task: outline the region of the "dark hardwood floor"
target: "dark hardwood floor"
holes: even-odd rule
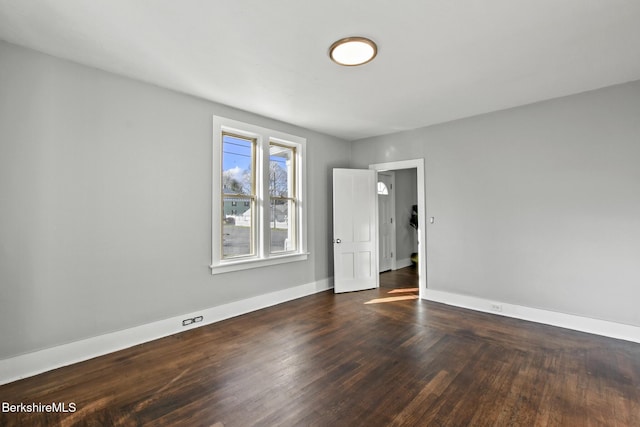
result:
[[[76,413],[0,413],[0,426],[76,425],[99,426],[117,425],[192,426],[496,426],[640,426],[640,345],[418,300],[415,276],[410,268],[381,275],[380,289],[339,295],[325,292],[138,346],[0,387],[0,403],[76,403]]]

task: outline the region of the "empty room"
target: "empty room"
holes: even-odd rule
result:
[[[0,426],[640,426],[640,2],[625,0],[352,1],[164,0],[0,0]]]

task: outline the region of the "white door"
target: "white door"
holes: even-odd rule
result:
[[[394,214],[394,201],[392,196],[393,188],[393,177],[391,172],[379,172],[377,176],[378,178],[377,186],[378,202],[379,242],[379,273],[393,269],[393,254]]]
[[[377,233],[376,208],[376,172],[372,170],[333,169],[333,211],[334,239],[333,243],[334,255],[334,289],[335,293],[355,291],[374,288],[378,286]]]

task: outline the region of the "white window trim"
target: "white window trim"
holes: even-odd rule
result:
[[[212,206],[212,262],[210,266],[213,274],[218,274],[273,265],[306,260],[309,254],[307,250],[307,211],[306,154],[306,139],[274,130],[214,115],[213,121]],[[269,142],[285,143],[296,147],[296,161],[299,166],[296,171],[297,193],[297,250],[293,252],[269,254],[270,232],[265,205],[269,197],[262,185],[257,187],[257,205],[256,226],[254,232],[257,240],[256,255],[249,257],[242,257],[230,259],[223,259],[221,246],[222,238],[222,230],[221,226],[222,216],[221,183],[222,171],[222,131],[257,139],[256,159],[256,182],[269,182],[269,169],[265,163],[269,158]]]

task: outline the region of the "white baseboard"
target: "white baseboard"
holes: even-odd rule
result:
[[[139,326],[94,337],[5,359],[0,360],[0,385],[107,354],[157,339],[261,309],[327,290],[333,287],[333,279],[324,279],[318,281],[206,309]],[[182,319],[194,318],[202,315],[203,321],[182,327]]]
[[[403,259],[397,259],[396,262],[395,269],[399,269],[411,266],[413,264],[410,258],[407,258]]]
[[[429,289],[422,293],[423,299],[468,309],[545,324],[633,342],[640,343],[640,327],[608,321],[523,306],[470,296]]]

